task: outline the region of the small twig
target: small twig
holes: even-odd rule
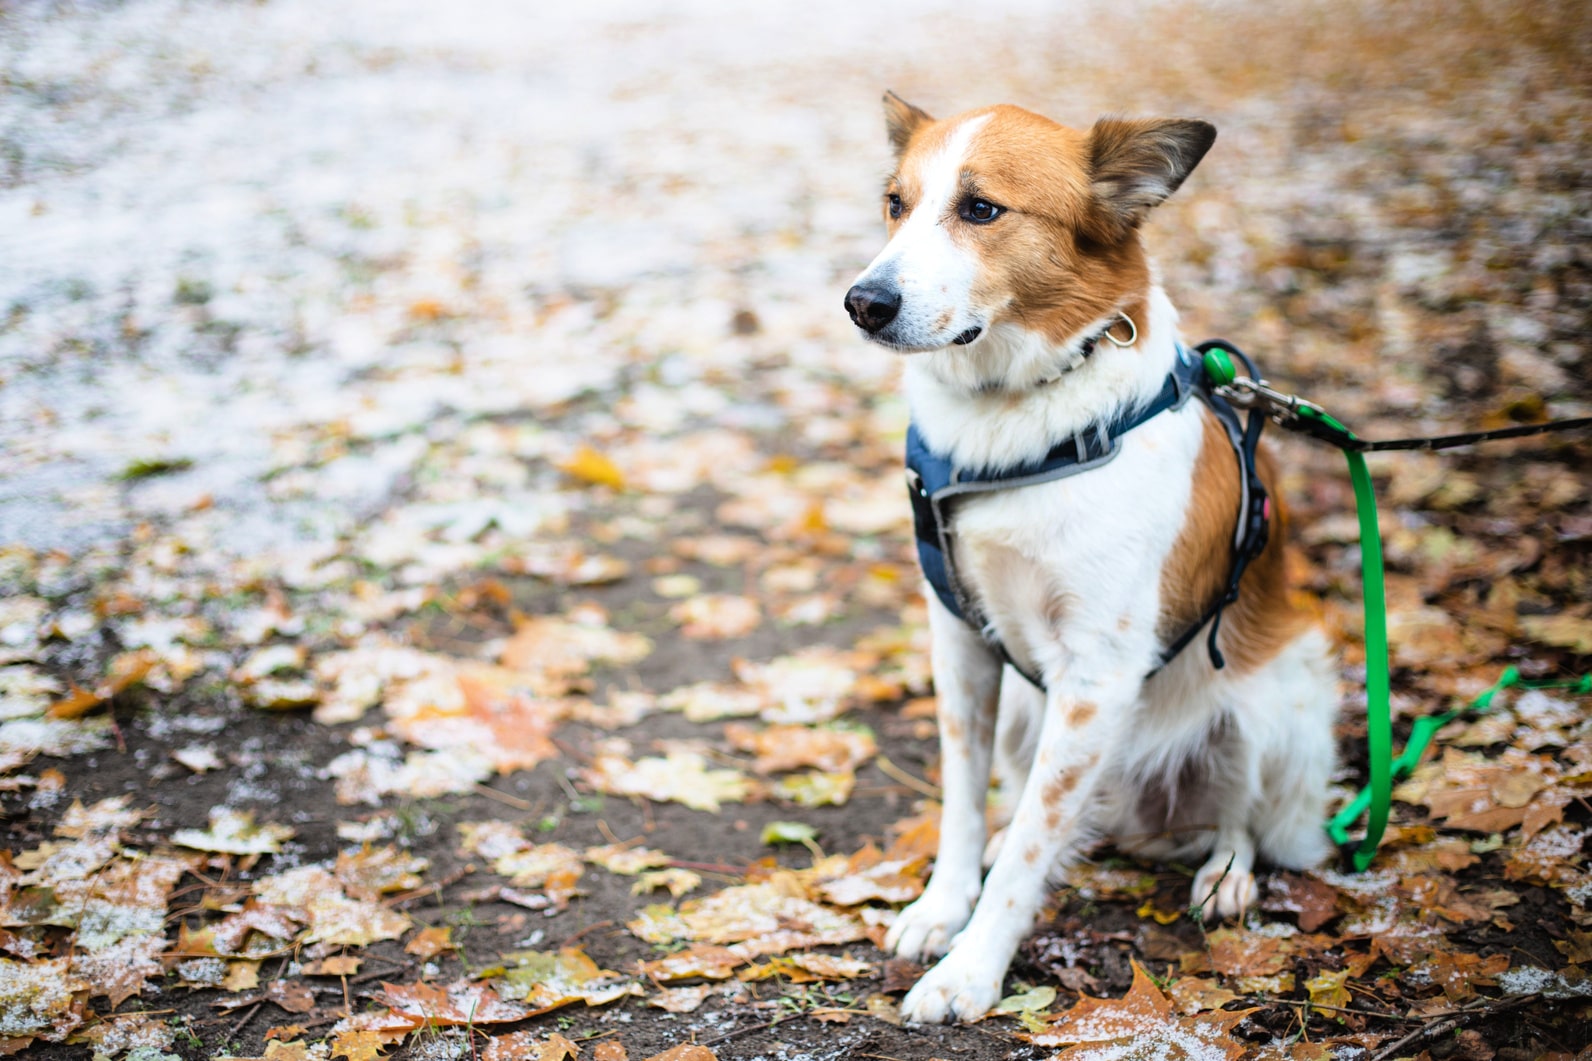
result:
[[[227,1042],[236,1038],[241,1031],[254,1017],[263,1004],[263,1000],[256,1003],[246,1011],[244,1015],[229,1028],[227,1035]]]
[[[473,863],[464,866],[443,878],[423,887],[399,894],[383,901],[382,905],[390,909],[395,909],[410,902],[432,895],[440,895],[442,889],[475,872],[476,868]]]
[[[705,1041],[699,1045],[705,1048],[709,1048],[732,1039],[751,1033],[770,1030],[779,1025],[791,1020],[806,1016],[804,1013],[791,1013],[761,1024],[748,1026],[725,1034],[713,1039]]]
[[[567,948],[576,940],[589,933],[601,928],[614,926],[615,922],[611,920],[604,920],[589,925],[577,931],[565,939],[560,945],[560,949]]]
[[[528,812],[534,807],[531,802],[500,791],[482,783],[476,783],[475,790],[478,794],[524,812]]]
[[[744,877],[746,872],[745,867],[737,867],[726,864],[714,863],[703,863],[679,860],[671,860],[667,865],[671,868],[679,868],[701,872],[721,874],[738,878]]]
[[[931,799],[939,800],[943,797],[940,789],[910,774],[895,764],[887,757],[881,754],[874,760],[881,771],[894,780]]]
[[[1534,993],[1501,1001],[1490,999],[1478,1000],[1485,1004],[1468,1006],[1433,1015],[1429,1021],[1403,1038],[1373,1055],[1370,1061],[1383,1061],[1396,1055],[1406,1047],[1426,1039],[1457,1028],[1472,1017],[1484,1014],[1493,1015],[1521,1007],[1537,1000],[1540,996]]]
[[[1308,1001],[1300,1001],[1252,996],[1245,996],[1241,1000],[1263,1006],[1270,1005],[1282,1005],[1302,1010],[1317,1010],[1325,1012],[1339,1013],[1404,1022],[1417,1021],[1423,1018],[1369,1010],[1339,1007]]]

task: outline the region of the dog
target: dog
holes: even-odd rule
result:
[[[976,628],[927,592],[942,761],[943,805],[939,852],[926,891],[893,922],[885,947],[911,961],[943,956],[903,999],[902,1017],[921,1024],[980,1018],[998,1001],[1008,964],[1037,917],[1053,875],[1100,838],[1148,859],[1204,861],[1192,880],[1192,901],[1210,917],[1239,917],[1254,902],[1256,856],[1289,869],[1316,865],[1330,850],[1322,825],[1335,753],[1336,674],[1327,640],[1310,614],[1290,598],[1285,575],[1285,512],[1274,502],[1264,547],[1252,558],[1207,656],[1199,638],[1162,665],[1161,656],[1186,628],[1208,634],[1210,610],[1230,578],[1245,479],[1234,446],[1208,401],[1188,401],[1153,416],[1119,438],[1114,456],[1075,475],[960,498],[942,539]],[[922,443],[958,469],[1019,468],[1042,458],[1058,444],[1146,406],[1184,358],[1175,314],[1139,237],[1146,215],[1180,186],[1215,141],[1215,128],[1202,120],[1105,118],[1080,131],[1014,106],[995,106],[940,120],[888,93],[885,124],[896,164],[883,193],[888,243],[846,294],[846,310],[868,340],[905,355],[904,386]],[[1008,825],[986,845],[986,802],[993,766],[1009,808]],[[1275,461],[1264,448],[1250,465],[1271,498],[1278,498]]]

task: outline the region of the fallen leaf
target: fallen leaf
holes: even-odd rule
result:
[[[1080,1059],[1102,1056],[1100,1047],[1109,1046],[1111,1058],[1223,1058],[1233,1061],[1245,1053],[1245,1044],[1232,1038],[1232,1029],[1254,1010],[1224,1011],[1191,1015],[1175,1014],[1172,1004],[1137,963],[1133,963],[1134,979],[1128,994],[1121,999],[1083,997],[1069,1010],[1056,1016],[1039,1033],[1019,1033],[1019,1037],[1040,1046],[1070,1046],[1054,1057]]]
[[[455,949],[451,936],[451,926],[431,926],[423,929],[412,938],[404,947],[404,952],[428,961],[443,953]]]
[[[758,729],[743,725],[726,726],[725,735],[733,747],[757,755],[754,770],[760,773],[787,772],[810,766],[829,772],[849,771],[865,762],[877,752],[877,745],[872,733],[865,730],[795,725],[779,725]]]
[[[289,826],[274,824],[254,824],[254,813],[218,806],[210,811],[210,830],[184,829],[176,830],[172,835],[172,842],[176,845],[204,851],[242,855],[279,853],[282,842],[293,837],[296,831]]]
[[[689,752],[674,752],[663,758],[651,757],[632,761],[616,751],[600,750],[593,758],[590,766],[583,770],[583,778],[596,790],[613,795],[638,796],[661,802],[678,802],[697,810],[717,812],[723,802],[742,802],[755,791],[753,785],[743,774],[727,769],[708,769],[703,755]]]
[[[719,640],[742,637],[754,630],[762,621],[761,609],[755,600],[747,597],[724,594],[707,594],[684,600],[670,609],[669,617],[681,625],[681,633],[688,638],[707,640]]]
[[[614,490],[623,490],[625,485],[624,475],[612,460],[589,446],[582,445],[569,457],[557,465],[560,471],[584,483],[609,487]]]

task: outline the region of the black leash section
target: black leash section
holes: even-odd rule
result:
[[[1532,436],[1547,433],[1592,428],[1592,416],[1498,429],[1426,438],[1412,438],[1381,440],[1367,440],[1356,438],[1341,442],[1335,435],[1332,440],[1335,444],[1362,452],[1429,450],[1443,450],[1488,441]]]

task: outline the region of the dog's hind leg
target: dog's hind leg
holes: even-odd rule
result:
[[[1330,849],[1323,827],[1328,782],[1333,768],[1335,749],[1333,726],[1336,709],[1336,680],[1322,635],[1313,629],[1297,638],[1260,669],[1231,686],[1235,724],[1219,752],[1228,763],[1213,775],[1218,832],[1212,855],[1195,877],[1190,902],[1204,908],[1206,918],[1241,916],[1255,897],[1252,869],[1256,854],[1279,866],[1298,870],[1319,863]]]
[[[982,862],[986,869],[993,864],[1006,835],[1006,830],[1028,778],[1039,736],[1040,718],[1044,704],[1043,693],[1009,664],[1002,673],[994,753],[994,777],[998,789],[989,814],[993,832],[984,850]]]
[[[929,592],[933,676],[937,692],[943,798],[939,847],[932,876],[922,896],[899,914],[887,937],[885,948],[913,961],[942,954],[970,916],[981,887],[981,855],[985,840],[985,809],[995,731],[996,710],[1002,664],[998,656],[974,631],[953,615]]]

